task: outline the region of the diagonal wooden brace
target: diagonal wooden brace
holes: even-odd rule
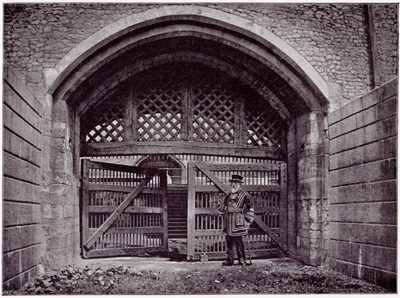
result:
[[[149,181],[151,181],[155,174],[151,173],[145,177],[142,181],[133,191],[129,193],[125,199],[114,211],[98,229],[84,244],[83,247],[88,251],[92,245],[103,235],[116,219],[129,205],[133,199],[139,195],[144,189]]]
[[[279,239],[275,234],[262,220],[259,216],[255,215],[254,220],[265,233],[279,246],[279,248],[285,252],[287,252],[287,246],[279,241]],[[217,187],[227,195],[229,192],[227,186],[226,186],[210,171],[201,165],[197,164],[197,168],[205,174]]]
[[[285,252],[288,250],[286,245],[280,242],[279,238],[275,235],[275,234],[262,220],[259,216],[255,216],[254,219],[254,220],[265,233],[279,246],[279,248]]]
[[[218,177],[217,177],[209,170],[203,166],[198,164],[196,164],[196,167],[208,177],[217,187],[227,195],[229,192],[228,187],[222,183],[221,182]]]

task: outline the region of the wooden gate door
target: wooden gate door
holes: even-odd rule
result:
[[[85,258],[110,256],[144,255],[150,253],[167,251],[167,204],[166,195],[167,179],[165,171],[116,164],[96,162],[88,160],[82,160],[82,223],[82,238],[83,254]]]
[[[216,164],[188,163],[188,259],[197,259],[204,254],[210,259],[220,259],[226,257],[226,250],[225,237],[223,233],[223,216],[217,212],[217,205],[219,201],[223,200],[225,195],[229,193],[229,180],[232,174],[239,174],[243,176],[245,182],[241,187],[252,195],[255,206],[255,219],[249,230],[249,235],[244,238],[246,250],[251,249],[251,257],[269,257],[278,254],[278,249],[286,251],[287,217],[286,165],[283,161],[274,163],[256,164]]]

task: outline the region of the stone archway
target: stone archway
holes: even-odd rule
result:
[[[141,13],[121,20],[102,29],[78,45],[65,56],[55,68],[47,71],[46,76],[48,87],[47,99],[53,102],[53,129],[52,142],[57,143],[62,139],[68,152],[65,160],[55,160],[53,164],[61,164],[61,171],[56,171],[68,176],[71,181],[67,195],[77,201],[78,189],[80,137],[80,116],[95,105],[116,86],[127,80],[133,75],[160,65],[182,61],[198,63],[223,72],[235,78],[265,98],[268,102],[288,123],[287,159],[289,168],[288,185],[290,220],[294,223],[289,229],[289,246],[292,251],[300,251],[303,260],[312,264],[319,264],[324,258],[325,233],[310,227],[318,221],[319,204],[327,198],[323,190],[324,180],[324,121],[328,103],[328,89],[325,83],[314,68],[292,48],[273,34],[259,26],[239,17],[202,7],[178,5]],[[54,195],[64,195],[56,190]],[[61,120],[59,114],[65,114]],[[199,45],[204,45],[199,52]]]

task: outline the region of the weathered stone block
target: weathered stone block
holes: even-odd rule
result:
[[[40,202],[41,199],[40,186],[27,183],[22,181],[7,177],[3,177],[3,198],[8,200],[17,201],[29,202],[36,203]]]
[[[21,272],[21,252],[19,251],[13,251],[15,252],[7,253],[3,254],[3,265],[2,263],[3,268],[7,268],[7,270],[3,270],[3,281],[5,281],[15,276]]]
[[[373,225],[369,224],[356,223],[330,222],[330,235],[331,239],[375,245],[388,247],[395,248],[397,241],[397,228],[394,226],[378,224]]]
[[[373,267],[376,268],[395,273],[396,271],[396,256],[397,256],[395,248],[390,248],[380,247],[369,245],[362,245],[361,253],[360,258],[365,266]]]
[[[40,221],[40,205],[26,203],[22,203],[4,202],[3,204],[3,208],[4,220],[3,218],[4,227],[20,225],[25,224],[34,224]]]
[[[364,164],[342,169],[336,170],[330,172],[330,186],[337,186],[351,184],[370,182],[375,181],[390,180],[396,178],[396,159],[389,159],[370,163]]]
[[[330,188],[330,199],[332,204],[337,203],[373,201],[396,201],[397,193],[397,188],[396,181],[381,181],[370,183],[366,183],[336,187]]]
[[[33,226],[27,226],[7,228],[3,230],[3,251],[6,252],[18,249],[36,244],[40,242],[39,229],[37,225]]]
[[[331,205],[330,211],[331,217],[331,222],[348,222],[371,223],[392,224],[396,224],[397,220],[397,204],[394,202],[377,202],[373,203],[359,203],[349,204]]]
[[[35,245],[21,250],[21,271],[25,271],[39,264],[39,245]]]
[[[41,173],[40,168],[30,163],[12,155],[4,151],[3,156],[3,174],[21,180],[28,181],[35,184],[40,184],[40,177]]]

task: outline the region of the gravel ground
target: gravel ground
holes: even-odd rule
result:
[[[371,294],[390,293],[385,289],[366,282],[348,277],[326,268],[307,266],[288,258],[253,260],[252,265],[245,267],[237,265],[229,267],[222,267],[220,261],[197,262],[177,262],[164,258],[113,258],[115,259],[89,260],[82,260],[81,266],[69,266],[58,272],[49,273],[32,282],[28,283],[20,291],[4,292],[5,295],[15,295],[78,294],[82,295],[91,294],[177,295],[188,294],[314,294],[367,293]]]

